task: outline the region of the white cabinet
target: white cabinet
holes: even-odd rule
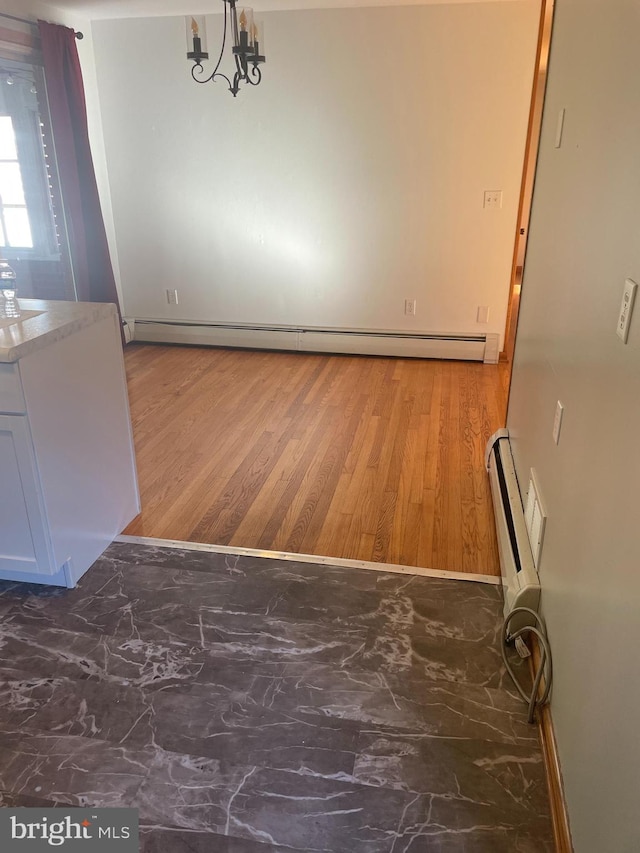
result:
[[[0,363],[0,578],[5,579],[72,586],[140,510],[133,446],[119,330],[116,316],[104,316],[92,323],[59,337],[55,335],[38,348],[28,347],[25,355],[12,363]]]
[[[55,571],[41,497],[37,471],[27,421],[25,415],[0,415],[0,470],[2,474],[2,487],[0,491],[0,513],[3,534],[0,543],[0,572],[13,572],[18,569],[24,572],[50,574]]]

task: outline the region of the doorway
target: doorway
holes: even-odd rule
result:
[[[543,107],[547,81],[554,7],[555,0],[541,0],[539,31],[526,142],[511,274],[509,298],[504,344],[501,360],[508,363],[510,372],[513,361],[527,244],[542,120]]]

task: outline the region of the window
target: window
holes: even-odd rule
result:
[[[26,202],[24,187],[18,156],[12,117],[8,115],[0,115],[0,248],[23,248],[33,249],[33,239]]]
[[[40,117],[39,91],[44,92],[41,70],[24,63],[2,61],[0,68],[0,246],[7,257],[28,257],[34,259],[51,259],[59,256],[60,248],[51,195],[53,184],[51,172],[54,164],[50,162],[43,136],[44,124]]]
[[[18,296],[50,299],[75,299],[75,293],[49,122],[43,69],[39,64],[0,56],[0,256],[6,259],[16,271]]]

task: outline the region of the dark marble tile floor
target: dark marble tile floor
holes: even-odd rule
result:
[[[524,707],[505,676],[497,641],[502,614],[499,587],[483,584],[116,542],[73,590],[0,582],[0,806],[132,806],[139,809],[142,853],[541,853],[553,850],[544,768],[536,729],[527,724]]]

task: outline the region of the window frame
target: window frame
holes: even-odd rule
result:
[[[54,209],[53,193],[56,183],[55,177],[49,170],[47,163],[54,153],[47,150],[50,146],[45,140],[47,116],[41,114],[39,101],[34,101],[36,109],[20,103],[11,103],[12,95],[8,93],[4,109],[0,108],[0,116],[10,116],[12,122],[25,197],[25,203],[34,247],[1,246],[0,250],[7,260],[59,261],[62,255],[61,238]],[[46,98],[46,91],[43,69],[35,62],[0,58],[0,85],[6,85],[6,78],[11,75],[19,86],[29,82],[36,87],[39,99]]]

